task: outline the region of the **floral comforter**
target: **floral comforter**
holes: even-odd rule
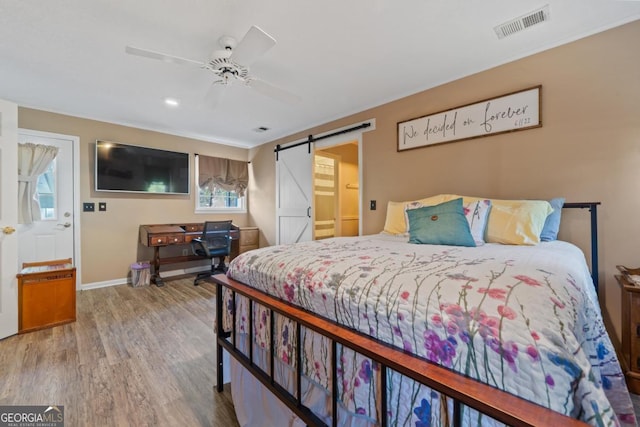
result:
[[[583,254],[577,247],[562,241],[540,243],[536,246],[513,246],[490,244],[474,248],[408,244],[404,238],[381,234],[354,238],[338,238],[264,248],[242,254],[231,262],[227,275],[232,278],[386,342],[496,387],[596,426],[611,425],[636,425],[635,416],[615,352],[603,324],[597,298]],[[376,399],[379,373],[375,362],[340,347],[338,372],[342,375],[338,385],[341,406],[358,425],[374,425],[379,422],[379,403]],[[446,424],[450,405],[436,393],[396,373],[389,373],[389,425],[422,426]],[[330,390],[329,345],[325,339],[308,331],[302,336],[304,372],[311,383]],[[296,360],[290,321],[278,316],[274,342],[282,363],[292,366]],[[262,349],[270,346],[264,308],[256,317],[255,340]],[[463,416],[467,424],[492,424],[474,411],[465,410]],[[238,316],[242,329],[247,331],[243,316]]]

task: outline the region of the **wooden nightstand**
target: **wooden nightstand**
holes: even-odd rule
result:
[[[259,248],[259,231],[258,227],[239,227],[239,237],[237,241],[232,243],[232,248],[230,256],[230,260],[234,259],[235,257],[244,252],[255,249]]]
[[[623,367],[626,371],[625,375],[627,384],[629,391],[635,394],[640,394],[640,286],[632,285],[624,275],[617,275],[616,279],[621,288],[622,296],[622,347]]]
[[[239,254],[251,250],[259,248],[259,229],[256,227],[240,227],[239,246]]]

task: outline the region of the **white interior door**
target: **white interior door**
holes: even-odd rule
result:
[[[18,273],[18,235],[12,231],[17,227],[17,168],[18,164],[17,151],[17,130],[18,122],[17,105],[0,99],[0,339],[16,334],[18,330],[18,294],[16,274]]]
[[[277,152],[276,171],[276,230],[277,244],[293,243],[312,240],[313,206],[312,208],[313,186],[312,180],[313,174],[313,143],[296,146]]]
[[[76,233],[74,207],[74,137],[20,129],[18,133],[18,142],[39,144],[58,147],[58,153],[47,171],[38,178],[38,193],[41,210],[41,220],[35,221],[31,224],[18,224],[18,233],[20,241],[19,250],[19,266],[24,262],[35,262],[60,259],[72,258],[77,266],[74,254],[74,245]]]

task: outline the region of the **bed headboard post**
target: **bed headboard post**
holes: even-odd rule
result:
[[[577,202],[575,203],[564,203],[563,208],[575,208],[588,209],[590,213],[591,249],[591,274],[595,289],[597,294],[599,289],[598,276],[599,278],[598,261],[598,248],[597,225],[597,206],[601,204],[600,202]]]

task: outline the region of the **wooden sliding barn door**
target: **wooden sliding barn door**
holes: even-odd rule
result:
[[[313,235],[312,229],[314,216],[312,203],[313,193],[313,143],[309,142],[276,151],[276,244],[285,244],[313,240]]]

